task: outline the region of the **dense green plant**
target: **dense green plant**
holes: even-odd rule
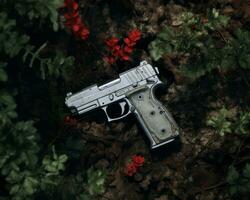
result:
[[[17,1],[1,1],[0,16],[0,51],[1,55],[0,66],[0,82],[1,86],[0,95],[0,174],[3,181],[2,185],[0,198],[23,200],[34,199],[37,194],[41,192],[48,193],[58,185],[61,179],[60,172],[64,171],[65,165],[67,158],[66,154],[59,155],[56,153],[54,147],[52,147],[52,153],[48,152],[42,147],[39,141],[40,136],[32,120],[26,121],[20,119],[16,110],[17,106],[15,100],[15,94],[20,92],[13,87],[11,91],[6,69],[12,67],[13,60],[17,60],[20,66],[25,66],[26,63],[29,63],[30,67],[39,67],[42,73],[43,78],[45,75],[58,77],[60,75],[66,76],[67,67],[72,66],[73,62],[73,57],[65,57],[61,52],[57,51],[49,54],[49,58],[43,51],[47,43],[37,48],[36,46],[31,44],[31,36],[28,36],[24,28],[18,25],[17,20],[13,17],[12,8],[16,9],[17,13],[24,17],[27,15],[33,25],[34,19],[38,19],[44,22],[49,17],[56,31],[58,24],[57,15],[57,8],[63,1],[42,1],[26,0],[25,2]],[[23,58],[23,64],[21,59],[19,58]]]
[[[29,40],[29,36],[28,36],[24,34],[20,34],[16,28],[16,20],[12,19],[9,19],[8,14],[5,12],[0,12],[0,44],[1,42],[0,48],[0,52],[12,58],[13,57],[19,54],[22,49],[26,46]]]
[[[207,125],[213,127],[218,134],[222,136],[223,136],[227,133],[231,133],[232,132],[231,127],[231,123],[228,119],[228,116],[229,112],[224,106],[222,109],[221,108],[217,114],[217,115],[209,117],[209,119],[207,121]]]
[[[32,121],[18,121],[18,116],[15,110],[16,105],[12,94],[3,89],[0,92],[0,173],[6,182],[6,189],[10,194],[12,199],[32,199],[32,195],[33,195],[40,190],[46,190],[52,185],[56,185],[58,180],[59,174],[64,168],[64,164],[67,159],[66,155],[57,156],[54,150],[52,159],[45,155],[41,165],[38,157],[39,149],[39,136],[35,127],[34,126]],[[4,69],[5,64],[1,64],[0,67],[1,76],[1,81],[7,82],[7,75]]]
[[[47,46],[47,43],[45,43],[39,47],[36,51],[33,51],[34,47],[33,46],[29,46],[25,48],[25,52],[23,56],[23,62],[24,62],[29,59],[29,67],[33,67],[34,66],[34,62],[36,62],[36,63],[35,67],[39,67],[41,73],[41,77],[45,80],[46,75],[51,76],[59,77],[61,75],[65,78],[67,78],[67,73],[69,68],[73,66],[74,62],[74,58],[71,56],[67,57],[61,52],[57,50],[54,52],[54,56],[46,58],[40,56],[42,50]]]
[[[229,117],[230,112],[224,107],[218,111],[215,115],[211,116],[207,119],[207,125],[215,129],[215,130],[219,135],[223,136],[227,133],[232,133],[246,135],[250,133],[249,131],[250,119],[250,113],[246,111],[242,112],[239,113],[239,116],[235,122],[233,124],[230,120]]]
[[[242,171],[240,173],[234,166],[230,166],[228,170],[227,178],[227,182],[229,185],[230,192],[232,195],[241,194],[245,194],[250,192],[250,164],[246,164]]]
[[[0,52],[5,55],[11,58],[16,56],[20,54],[22,57],[23,62],[27,61],[30,67],[34,67],[34,62],[36,62],[36,68],[38,65],[41,72],[42,79],[47,75],[59,77],[57,76],[61,75],[67,78],[67,74],[68,68],[73,66],[74,58],[70,56],[71,57],[66,57],[62,52],[58,51],[52,52],[49,57],[42,55],[42,51],[49,45],[45,43],[36,49],[35,45],[30,44],[30,37],[27,35],[19,32],[23,32],[17,27],[16,20],[10,19],[6,12],[0,12]]]
[[[105,181],[107,174],[105,170],[95,169],[92,167],[86,171],[86,174],[84,171],[80,172],[73,176],[64,177],[64,180],[60,186],[60,188],[65,188],[62,190],[60,190],[61,195],[63,200],[71,199],[73,198],[77,198],[82,200],[97,199],[99,195],[103,194],[105,187]]]
[[[104,191],[104,186],[106,175],[105,171],[101,170],[95,170],[92,168],[90,168],[87,172],[87,180],[88,190],[91,196],[92,195],[98,195],[103,193]]]
[[[23,0],[25,1],[17,0],[3,0],[0,4],[3,7],[10,7],[14,8],[17,13],[22,17],[26,17],[27,16],[30,21],[31,22],[35,20],[35,19],[39,19],[39,21],[43,23],[49,19],[52,24],[55,31],[57,31],[59,26],[58,23],[58,8],[60,8],[63,4],[64,0]]]
[[[232,66],[239,66],[244,69],[249,69],[250,67],[250,32],[245,30],[243,30],[239,29],[235,31],[235,38],[231,38],[227,45],[222,51],[224,54],[221,66],[225,68]]]
[[[250,133],[249,129],[250,121],[250,112],[240,112],[239,120],[236,123],[236,127],[235,132],[241,134],[245,135]]]
[[[215,68],[223,70],[226,69],[239,66],[243,68],[249,68],[250,64],[250,32],[243,30],[237,30],[234,37],[225,38],[219,30],[227,26],[229,19],[227,16],[220,15],[215,9],[213,9],[207,13],[206,17],[188,12],[183,13],[180,17],[179,22],[180,26],[176,28],[168,26],[160,33],[158,34],[156,39],[149,45],[149,49],[151,56],[154,60],[158,60],[164,56],[171,55],[173,54],[182,57],[184,61],[180,63],[180,67],[178,70],[187,76],[194,78],[198,77]]]

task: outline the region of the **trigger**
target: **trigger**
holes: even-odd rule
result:
[[[123,115],[125,111],[126,102],[120,102],[119,104],[121,107],[121,115]]]

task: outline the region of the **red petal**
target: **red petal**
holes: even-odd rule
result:
[[[130,57],[126,55],[125,55],[120,58],[125,61],[131,60],[130,59]]]
[[[75,32],[79,31],[80,30],[80,26],[76,24],[72,26],[72,30]]]
[[[85,40],[86,39],[88,38],[89,34],[89,30],[87,28],[83,28],[80,32],[80,37]]]
[[[124,43],[128,45],[129,46],[131,42],[129,38],[124,38]]]
[[[130,32],[128,37],[130,37],[128,38],[134,42],[138,41],[141,37],[141,32],[137,29],[135,29]]]
[[[107,56],[103,57],[104,60],[110,64],[113,64],[115,62],[115,58],[111,56]]]
[[[129,54],[132,53],[133,49],[131,47],[127,46],[124,47],[124,52],[129,53]]]
[[[77,10],[79,6],[77,6],[79,5],[75,2],[72,3],[72,8],[75,10]]]
[[[112,37],[112,38],[105,41],[106,45],[110,47],[112,47],[116,45],[118,43],[119,39],[114,37]]]
[[[134,165],[138,167],[143,165],[145,161],[144,157],[142,156],[138,156],[134,155],[136,156],[132,156],[132,160],[134,164]]]

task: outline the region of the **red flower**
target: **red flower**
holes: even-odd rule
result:
[[[131,60],[129,59],[131,58],[127,55],[125,55],[120,58],[125,61]]]
[[[113,64],[115,62],[115,58],[111,56],[105,56],[103,59],[110,64]]]
[[[76,24],[72,26],[72,30],[75,32],[79,31],[80,27],[78,24]]]
[[[132,160],[134,164],[134,165],[138,167],[143,165],[145,161],[144,157],[139,155],[140,156],[135,155],[133,157],[132,155]]]
[[[79,38],[84,40],[88,38],[89,34],[89,30],[85,24],[82,21],[79,15],[78,7],[79,7],[78,3],[73,0],[65,0],[64,5],[65,3],[65,8],[67,9],[67,13],[64,14],[65,20],[66,18],[65,26],[71,28],[76,37],[80,37]]]
[[[119,39],[115,37],[113,37],[110,39],[105,41],[105,42],[108,47],[113,47],[118,43]]]
[[[109,57],[105,57],[104,60],[108,61],[108,62],[113,64],[115,61],[119,59],[123,61],[127,61],[130,60],[130,56],[133,51],[133,47],[135,46],[137,41],[141,38],[141,33],[139,30],[135,29],[128,34],[128,37],[124,38],[123,41],[125,43],[118,45],[119,39],[115,37],[113,37],[105,41],[105,42],[107,46],[110,51],[110,55],[112,58],[112,59]]]
[[[89,34],[89,30],[85,27],[84,27],[80,30],[79,34],[80,38],[84,39],[84,40],[88,38]]]
[[[129,53],[129,54],[132,53],[133,49],[131,47],[127,46],[124,47],[124,52]]]
[[[133,30],[129,33],[128,38],[132,41],[136,42],[137,41],[141,38],[141,32],[139,30],[135,29]]]
[[[129,176],[133,176],[144,163],[145,161],[144,157],[142,156],[133,155],[130,163],[127,164],[124,171],[125,175]]]
[[[128,176],[133,176],[137,171],[137,167],[133,164],[135,163],[128,163],[126,166],[125,171],[124,169],[124,173]]]
[[[75,10],[77,10],[79,6],[77,6],[79,5],[75,2],[72,3],[72,8]]]

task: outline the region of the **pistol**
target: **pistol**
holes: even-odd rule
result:
[[[66,106],[71,110],[72,114],[77,115],[83,114],[98,108],[103,109],[109,122],[121,119],[132,113],[135,115],[149,139],[151,145],[151,149],[154,149],[172,141],[179,135],[179,129],[175,121],[172,116],[163,104],[156,99],[155,94],[155,89],[163,83],[158,76],[159,72],[157,67],[153,67],[145,61],[142,61],[139,66],[119,74],[119,78],[100,86],[96,84],[88,87],[74,94],[68,92],[65,102]],[[112,111],[112,107],[115,107],[117,112]]]

